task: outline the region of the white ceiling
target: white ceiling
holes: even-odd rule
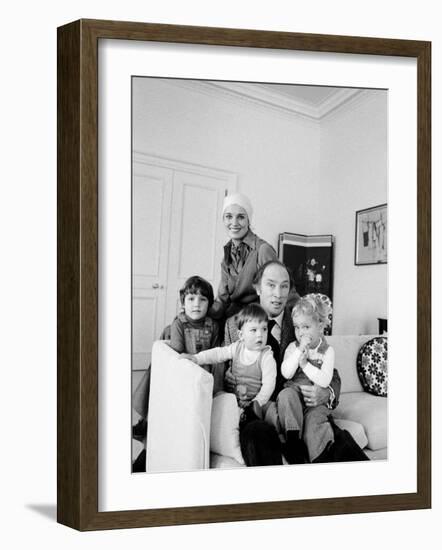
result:
[[[298,101],[303,101],[315,106],[319,106],[324,101],[329,98],[342,89],[342,88],[323,86],[314,86],[285,84],[258,84],[260,85],[255,85],[276,93],[289,97]]]

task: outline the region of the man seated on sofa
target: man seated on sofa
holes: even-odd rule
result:
[[[286,440],[284,454],[289,463],[300,463],[308,460],[299,445],[299,430],[296,435],[287,423],[288,419],[299,412],[299,401],[293,392],[285,392],[283,388],[284,379],[281,373],[281,366],[287,346],[296,339],[291,316],[291,307],[287,303],[293,284],[292,278],[284,264],[276,260],[271,260],[262,266],[255,275],[254,284],[261,305],[268,315],[269,319],[268,343],[272,348],[277,365],[277,374],[276,385],[272,400],[276,402],[276,407],[271,405],[265,411],[265,421],[275,426],[277,430],[283,434]],[[303,399],[307,409],[304,413],[303,432],[303,441],[315,440],[324,451],[319,458],[322,462],[332,461],[333,457],[327,453],[334,441],[334,430],[328,419],[331,409],[335,408],[338,402],[341,384],[339,374],[335,368],[329,388],[323,388],[315,384],[302,386]],[[269,456],[265,449],[260,448],[259,423],[254,423],[243,436],[247,440],[242,442],[242,447],[251,456],[245,457],[246,463],[252,465],[263,465],[259,457]],[[224,345],[228,345],[239,339],[235,316],[226,321]],[[226,389],[233,392],[234,380],[227,370],[225,382]],[[316,411],[314,415],[309,415],[309,408]],[[303,425],[301,417],[299,425]],[[319,407],[321,414],[317,413]]]

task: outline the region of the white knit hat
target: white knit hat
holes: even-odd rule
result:
[[[253,215],[253,210],[252,205],[249,199],[246,195],[239,193],[228,194],[224,199],[223,206],[223,216],[227,207],[231,206],[231,205],[235,204],[241,207],[246,211],[248,218],[249,223],[251,223],[252,213]]]

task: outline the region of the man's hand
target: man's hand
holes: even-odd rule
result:
[[[301,385],[300,388],[303,395],[305,405],[308,407],[313,407],[321,405],[327,405],[330,396],[330,392],[328,388],[323,388],[316,384],[311,385]]]

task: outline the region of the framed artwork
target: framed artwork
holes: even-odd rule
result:
[[[381,205],[361,210],[356,212],[355,231],[355,265],[361,265],[382,264],[387,263],[388,255],[387,241],[388,235],[388,219],[387,204]]]
[[[287,233],[282,233],[279,237],[279,257],[292,271],[294,278],[297,291],[301,296],[310,293],[319,293],[324,294],[333,300],[333,235],[303,235]]]
[[[287,233],[281,233],[278,239],[278,257],[292,272],[297,293],[301,296],[309,294],[319,294],[329,299],[332,306],[333,300],[333,235],[306,235]],[[332,330],[332,314],[330,314],[330,323],[325,330],[325,335],[330,335]]]
[[[431,507],[430,442],[431,395],[430,372],[430,42],[91,20],[80,20],[58,28],[58,521],[79,531],[426,508]],[[134,375],[157,357],[169,353],[161,342],[152,342],[177,311],[180,279],[201,271],[216,289],[219,255],[207,246],[211,238],[217,251],[223,243],[218,224],[210,224],[220,211],[224,192],[245,191],[254,203],[253,229],[276,249],[279,237],[304,239],[304,250],[315,238],[298,235],[299,228],[313,235],[331,233],[335,236],[334,259],[305,255],[306,268],[314,262],[313,284],[334,294],[334,332],[346,335],[363,334],[369,320],[388,314],[390,359],[402,364],[400,379],[392,368],[388,388],[398,388],[389,395],[388,456],[378,461],[255,468],[210,469],[209,452],[211,385],[202,373],[198,397],[206,391],[209,403],[202,429],[201,466],[152,465],[144,473],[132,473],[132,394]],[[385,311],[373,308],[363,270],[344,270],[353,254],[353,216],[362,195],[369,205],[386,202],[388,184],[389,261],[376,283]],[[383,144],[364,147],[353,146],[361,105],[375,107]],[[179,423],[167,430],[160,422],[148,432],[147,454],[156,429],[163,433],[154,445],[170,449],[192,414],[174,401],[167,406]],[[362,150],[384,159],[379,190],[368,185],[378,162],[363,170]],[[402,351],[403,291],[399,285],[386,285],[388,277],[406,286],[412,297],[407,304],[408,349]],[[404,238],[416,252],[416,262],[404,273],[400,251]],[[167,402],[154,391],[151,404],[160,418]],[[401,438],[403,421],[416,426],[416,437]],[[342,148],[319,148],[325,143],[334,144],[336,135],[342,135]],[[181,394],[196,392],[184,375]],[[253,131],[255,119],[266,119],[263,133]],[[324,253],[333,247],[330,235],[323,235]],[[360,183],[349,193],[348,182],[358,173]],[[164,381],[164,392],[177,381],[172,377]],[[165,241],[180,242],[165,252]],[[154,369],[151,384],[160,388]],[[361,217],[361,226],[376,220]],[[181,455],[189,456],[185,440]],[[361,249],[356,261],[366,261]],[[296,129],[287,117],[296,118]]]

